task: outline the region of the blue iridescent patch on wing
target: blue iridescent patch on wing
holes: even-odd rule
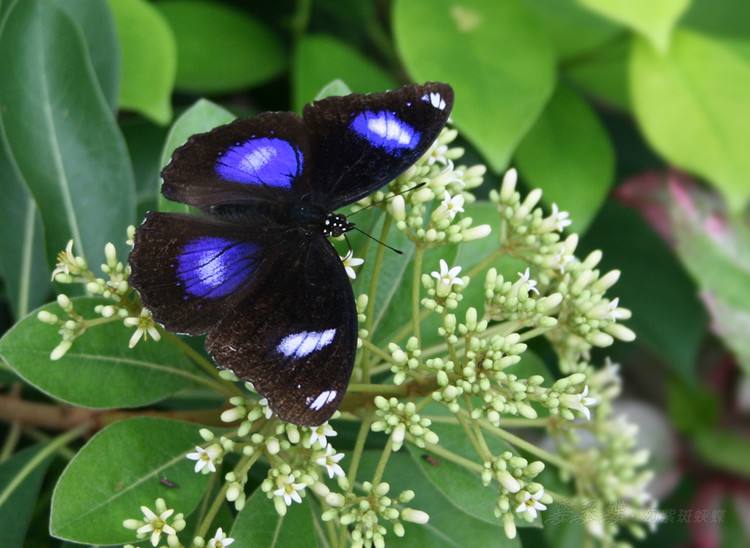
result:
[[[215,166],[215,170],[220,177],[228,181],[246,184],[263,185],[280,188],[290,189],[295,178],[301,174],[303,169],[303,155],[299,148],[284,139],[276,138],[260,137],[251,139],[231,147],[227,151],[220,155]]]
[[[384,149],[387,153],[398,154],[405,150],[413,150],[419,143],[421,134],[411,126],[399,118],[395,112],[385,111],[364,111],[357,115],[350,124],[350,128],[357,134],[366,139],[373,147]]]
[[[249,277],[256,268],[259,247],[253,243],[229,240],[217,237],[200,237],[186,244],[177,258],[177,274],[186,293],[197,297],[209,299],[224,297],[238,289]]]

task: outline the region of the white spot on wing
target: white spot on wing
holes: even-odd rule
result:
[[[446,103],[439,92],[431,92],[422,96],[422,101],[430,103],[434,107],[440,110],[444,110],[446,107]]]
[[[336,398],[337,392],[336,390],[328,390],[320,393],[308,407],[312,410],[318,410],[328,403],[332,402]]]
[[[290,334],[282,339],[277,346],[276,350],[287,358],[303,358],[327,346],[333,341],[336,331],[335,327],[322,331],[304,331],[297,333]]]

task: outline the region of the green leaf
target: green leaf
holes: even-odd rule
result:
[[[592,52],[563,67],[565,76],[575,85],[587,93],[608,104],[623,110],[629,110],[630,106],[628,74],[628,65],[631,46],[631,37],[626,35],[611,41]]]
[[[688,7],[691,0],[577,0],[583,5],[595,12],[627,26],[646,37],[660,52],[666,52],[669,46],[672,30],[676,22]]]
[[[332,96],[343,96],[351,94],[352,92],[345,82],[339,79],[335,79],[326,85],[319,91],[315,97],[315,100],[320,100]]]
[[[721,469],[735,473],[746,478],[750,478],[750,462],[747,457],[750,453],[750,441],[740,432],[733,432],[726,430],[711,430],[707,429],[694,434],[692,439],[694,448],[698,454],[708,463]]]
[[[387,538],[387,546],[422,548],[455,548],[461,546],[473,546],[490,548],[501,547],[521,547],[519,539],[508,540],[499,524],[495,526],[457,510],[455,505],[444,497],[442,493],[425,477],[413,460],[403,453],[397,453],[391,456],[385,471],[384,480],[391,484],[393,496],[405,489],[412,489],[416,495],[414,499],[408,503],[409,507],[427,512],[431,518],[427,524],[421,525],[404,522],[406,533],[402,538],[396,537],[390,532]],[[368,450],[363,453],[359,476],[361,480],[370,479],[380,455],[379,451]]]
[[[43,445],[35,445],[18,452],[0,466],[0,495],[5,500],[0,506],[0,545],[5,547],[24,546],[24,541],[30,520],[37,502],[39,492],[51,458],[47,458],[38,464],[16,487],[12,492],[6,491],[11,482],[21,471],[37,454],[43,447]]]
[[[75,542],[97,544],[121,544],[136,541],[135,532],[122,527],[123,520],[142,517],[139,507],[145,505],[153,509],[156,498],[163,497],[168,507],[175,509],[175,513],[190,514],[199,502],[208,484],[209,475],[193,473],[193,463],[184,456],[202,441],[198,433],[199,425],[170,420],[149,418],[137,418],[115,423],[96,434],[78,453],[61,475],[53,494],[50,522],[50,533],[55,537]],[[170,489],[159,482],[161,477],[167,477],[180,487]]]
[[[118,103],[120,62],[119,49],[113,16],[106,2],[99,0],[95,1],[87,0],[56,0],[58,6],[66,12],[75,22],[83,34],[96,76],[102,91],[112,111],[116,112]]]
[[[177,67],[177,50],[173,33],[169,26],[157,9],[150,3],[143,0],[108,0],[115,20],[121,54],[120,93],[120,108],[135,111],[160,124],[167,124],[172,117],[171,98]]]
[[[672,369],[686,379],[694,379],[697,353],[706,329],[706,315],[696,295],[696,288],[679,264],[671,251],[645,223],[637,212],[608,201],[579,245],[580,257],[594,249],[604,250],[604,257],[599,268],[603,272],[616,268],[622,270],[621,278],[610,292],[618,296],[622,305],[632,310],[633,317],[629,325],[638,334],[638,340],[656,355],[669,364]]]
[[[638,122],[651,145],[668,160],[707,179],[721,190],[732,210],[739,211],[744,207],[750,194],[750,184],[747,177],[750,170],[750,157],[746,150],[747,127],[746,120],[750,119],[750,104],[746,99],[750,91],[750,58],[742,55],[728,43],[686,30],[676,31],[669,54],[660,55],[641,39],[634,42],[630,65],[631,95]]]
[[[170,128],[158,125],[142,117],[128,117],[120,121],[121,129],[127,144],[135,175],[138,219],[142,219],[147,211],[156,209],[157,199],[159,191],[162,148]]]
[[[176,88],[201,93],[224,93],[258,85],[275,77],[284,70],[286,62],[284,48],[280,38],[264,24],[254,19],[244,11],[215,2],[200,0],[175,0],[156,4],[157,8],[168,22],[175,36],[178,56],[176,83]]]
[[[169,339],[142,341],[133,349],[128,349],[128,342],[133,330],[124,327],[120,321],[93,327],[73,343],[73,347],[59,360],[54,362],[49,360],[50,351],[61,341],[57,328],[40,322],[35,311],[19,322],[0,339],[0,354],[17,373],[36,388],[60,400],[87,407],[104,408],[133,407],[152,403],[183,389],[208,381]],[[87,297],[73,298],[75,309],[84,317],[97,318],[94,307],[105,301]],[[61,317],[65,316],[54,302],[41,308]]]
[[[133,177],[124,141],[97,83],[80,33],[68,16],[53,3],[40,0],[16,2],[9,12],[0,40],[0,72],[18,77],[0,79],[0,120],[11,158],[18,168],[17,172],[31,191],[40,210],[45,228],[48,258],[50,262],[72,237],[89,263],[94,266],[104,262],[103,249],[108,240],[120,244],[123,252],[126,226],[132,222],[135,208]]]
[[[260,548],[294,548],[300,546],[315,546],[315,531],[313,523],[313,510],[309,501],[310,494],[303,498],[301,504],[293,504],[289,507],[286,516],[279,516],[274,507],[272,500],[268,498],[265,492],[258,488],[248,500],[242,511],[238,514],[233,527],[229,536],[235,540],[239,546],[250,546]]]
[[[680,20],[680,27],[688,27],[701,32],[729,38],[737,38],[746,39],[750,37],[750,4],[745,0],[723,0],[719,3],[715,0],[691,0],[689,8]]]
[[[468,0],[457,4],[451,0],[438,0],[431,2],[416,2],[397,0],[394,10],[394,32],[399,52],[411,76],[418,81],[436,80],[451,83],[456,95],[453,116],[457,125],[484,156],[495,171],[505,168],[514,149],[533,124],[552,93],[556,79],[554,50],[545,34],[520,0]]]
[[[524,0],[527,7],[538,17],[556,48],[558,55],[561,59],[568,59],[589,53],[621,32],[622,28],[617,24],[594,13],[579,4],[577,0]]]
[[[205,99],[200,99],[182,114],[173,124],[168,134],[162,151],[160,164],[162,168],[168,164],[175,149],[184,144],[193,134],[206,132],[220,125],[228,123],[234,119],[234,115],[222,107]],[[187,212],[191,210],[187,205],[167,200],[160,192],[158,198],[158,205],[159,211],[178,212]]]
[[[387,73],[373,62],[345,43],[331,36],[319,35],[305,35],[299,40],[294,56],[292,70],[293,92],[293,108],[300,112],[305,103],[310,102],[322,87],[335,79],[340,79],[346,82],[352,91],[360,93],[365,92],[381,91],[395,87],[395,82]]]
[[[557,203],[562,209],[570,212],[573,223],[570,230],[583,233],[604,201],[614,176],[614,152],[607,133],[595,113],[579,95],[566,86],[560,85],[544,111],[518,148],[516,158],[519,170],[532,186],[544,190],[544,199],[548,204]]]
[[[0,192],[3,197],[0,201],[0,217],[6,225],[15,229],[2,231],[0,235],[0,274],[6,286],[7,297],[15,318],[21,318],[33,309],[45,302],[51,290],[48,266],[46,261],[43,229],[40,215],[33,199],[17,172],[3,146],[0,142]]]

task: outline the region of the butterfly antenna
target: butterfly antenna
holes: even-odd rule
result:
[[[354,216],[363,211],[386,202],[397,196],[402,195],[417,189],[425,185],[427,183],[423,182],[414,186],[388,197],[384,199],[370,204],[355,212],[348,216],[349,219]]]
[[[383,242],[369,234],[354,226],[352,229],[358,231],[372,240],[397,253],[401,255],[403,252]]]

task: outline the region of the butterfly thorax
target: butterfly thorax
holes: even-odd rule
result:
[[[344,215],[329,212],[317,205],[306,202],[297,202],[291,207],[289,212],[291,223],[298,226],[310,232],[321,232],[325,236],[339,236],[353,229],[354,224],[347,221]]]

